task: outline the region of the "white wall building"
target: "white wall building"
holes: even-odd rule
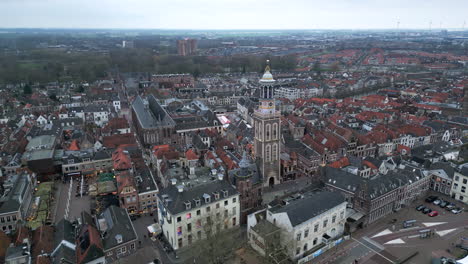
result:
[[[453,198],[462,202],[466,204],[468,204],[468,190],[467,192],[468,186],[468,166],[463,166],[460,171],[455,171],[454,176],[452,183],[452,188],[450,193],[452,198]]]
[[[189,245],[198,240],[206,238],[209,232],[217,232],[239,226],[240,219],[240,211],[239,194],[227,181],[221,180],[216,180],[189,188],[185,185],[177,185],[176,181],[172,181],[172,185],[160,191],[158,195],[158,214],[162,231],[164,235],[175,250]]]
[[[301,197],[294,200],[286,201],[286,204],[277,206],[267,209],[266,216],[266,221],[270,222],[281,229],[281,244],[285,246],[288,254],[290,258],[296,261],[303,262],[302,259],[307,258],[322,246],[327,245],[339,238],[343,235],[346,219],[346,202],[344,196],[339,193],[333,192],[306,193],[304,198]],[[256,224],[257,220],[249,216],[248,219],[248,230],[252,229]],[[252,239],[250,235],[248,239]]]

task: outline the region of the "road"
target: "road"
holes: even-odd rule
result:
[[[451,247],[450,246],[465,229],[468,224],[468,219],[464,213],[455,215],[445,210],[433,205],[425,203],[421,198],[410,206],[405,208],[394,214],[390,217],[399,220],[396,224],[389,223],[389,217],[380,220],[361,230],[359,230],[353,234],[351,239],[343,243],[337,248],[332,249],[312,261],[311,263],[318,264],[324,264],[328,263],[339,264],[350,264],[357,258],[360,264],[378,264],[393,263],[400,258],[408,255],[417,250],[420,254],[408,263],[425,263],[430,256],[433,255],[436,249],[442,249],[447,257],[445,250]],[[433,209],[439,211],[439,216],[432,218],[414,209],[418,204],[423,204]],[[420,230],[433,229],[436,234],[432,238],[424,239],[419,238]],[[400,228],[403,220],[413,219],[418,221],[414,227],[406,229]],[[444,196],[443,199],[452,202],[451,198]],[[444,233],[448,234],[446,237]],[[439,197],[443,196],[438,194]]]

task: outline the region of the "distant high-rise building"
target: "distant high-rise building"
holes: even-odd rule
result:
[[[122,47],[125,48],[134,48],[134,42],[132,41],[125,40],[123,41],[122,42]]]
[[[178,50],[178,54],[182,56],[194,55],[196,53],[197,47],[197,41],[196,39],[192,39],[186,38],[187,39],[178,40],[177,43]]]
[[[280,121],[280,114],[278,110],[276,110],[274,95],[274,85],[275,81],[270,71],[269,65],[267,64],[265,71],[260,81],[260,103],[259,108],[255,110],[253,117],[255,134],[254,141],[254,146],[255,156],[260,168],[263,179],[263,186],[272,186],[280,183],[280,161],[279,157],[280,153],[280,140],[281,136]]]

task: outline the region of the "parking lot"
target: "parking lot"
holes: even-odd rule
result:
[[[389,220],[396,219],[395,223],[388,222],[387,228],[383,227],[377,231],[367,236],[384,247],[386,252],[397,257],[408,256],[417,252],[417,255],[412,258],[407,263],[421,264],[422,263],[430,263],[432,257],[439,257],[443,256],[457,259],[466,254],[465,250],[460,249],[455,245],[460,244],[462,237],[468,237],[468,213],[464,211],[466,205],[439,193],[431,193],[416,201],[411,205],[401,210],[388,218]],[[455,214],[448,210],[432,203],[426,202],[424,199],[431,195],[437,196],[439,198],[454,204],[462,209],[461,213]],[[438,212],[437,216],[430,217],[429,215],[415,209],[419,204]],[[414,225],[404,228],[403,223],[407,220],[415,220]],[[375,263],[370,258],[368,263]]]

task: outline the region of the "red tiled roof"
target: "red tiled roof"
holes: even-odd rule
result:
[[[398,144],[397,147],[397,152],[401,154],[410,155],[411,153],[411,148],[400,144]],[[406,153],[403,153],[404,152]]]
[[[346,157],[344,157],[328,165],[329,167],[336,168],[342,168],[350,165],[349,159]]]
[[[128,154],[128,152],[121,148],[118,149],[112,153],[113,167],[116,170],[126,170],[131,168],[132,167],[131,160]]]
[[[78,147],[78,142],[76,139],[72,141],[68,149],[69,150],[73,151],[77,151],[80,150],[79,145]]]
[[[185,155],[188,161],[189,160],[198,160],[199,158],[199,156],[192,150],[194,149],[188,149],[185,154]]]
[[[121,145],[128,144],[136,144],[136,140],[133,134],[134,133],[128,133],[124,134],[117,134],[103,137],[103,146],[107,148],[116,148]]]

